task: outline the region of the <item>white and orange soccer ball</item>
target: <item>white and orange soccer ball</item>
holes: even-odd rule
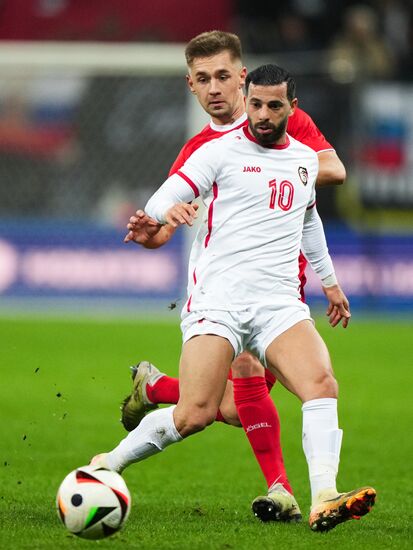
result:
[[[88,465],[77,469],[71,472],[65,477],[58,490],[56,501],[58,514],[66,528],[72,533],[80,537],[90,539],[100,539],[111,535],[120,530],[129,515],[131,504],[131,499],[129,491],[123,478],[116,472],[97,466]]]

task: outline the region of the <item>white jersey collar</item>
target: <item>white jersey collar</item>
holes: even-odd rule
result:
[[[233,129],[238,127],[239,126],[247,120],[247,115],[245,112],[244,114],[231,124],[225,125],[219,125],[215,124],[211,119],[210,123],[210,127],[215,131],[220,132],[226,132]]]

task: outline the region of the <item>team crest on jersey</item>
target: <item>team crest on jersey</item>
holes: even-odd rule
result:
[[[306,168],[304,167],[300,167],[298,168],[298,172],[301,182],[305,185],[307,185],[308,181],[308,172]]]

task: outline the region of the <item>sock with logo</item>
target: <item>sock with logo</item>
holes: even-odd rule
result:
[[[292,490],[288,480],[283,460],[280,437],[280,423],[277,411],[267,389],[266,381],[264,377],[255,376],[246,378],[233,378],[234,399],[238,415],[256,458],[269,488],[274,482],[281,483],[292,495]]]

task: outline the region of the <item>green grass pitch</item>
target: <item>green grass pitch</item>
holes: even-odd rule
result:
[[[374,320],[354,320],[347,330],[329,328],[323,317],[316,324],[329,345],[340,387],[340,423],[344,433],[338,489],[347,490],[370,483],[378,490],[378,500],[371,514],[360,521],[351,521],[326,534],[311,533],[306,522],[298,525],[262,524],[250,512],[251,499],[265,491],[265,485],[242,430],[216,423],[205,431],[126,471],[125,476],[133,498],[132,512],[124,530],[109,539],[97,542],[84,541],[69,534],[58,520],[54,506],[55,493],[63,477],[75,467],[86,464],[94,453],[108,450],[125,435],[119,421],[119,404],[130,388],[128,366],[140,359],[150,359],[168,374],[176,374],[180,348],[179,322],[102,321],[18,319],[0,319],[0,399],[1,421],[0,456],[0,549],[70,548],[155,549],[283,549],[344,548],[405,549],[413,547],[413,482],[412,473],[413,445],[412,429],[413,339],[412,325]],[[291,482],[304,514],[308,515],[309,495],[306,464],[301,448],[301,415],[299,402],[278,384],[272,394],[280,412],[285,459]]]

